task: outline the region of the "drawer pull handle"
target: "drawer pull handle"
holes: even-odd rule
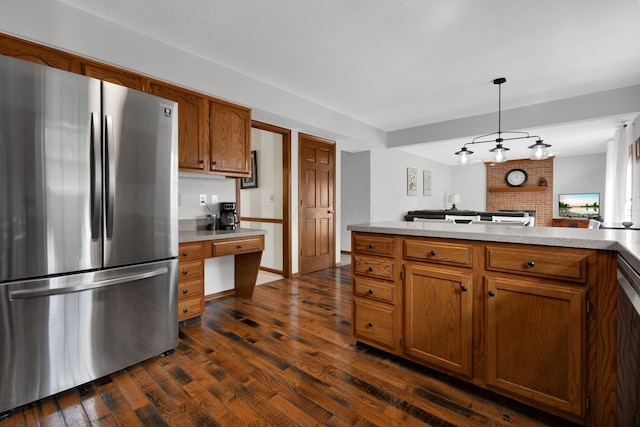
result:
[[[468,289],[468,287],[464,285],[461,286],[461,291],[464,292],[466,292]]]
[[[368,270],[369,272],[373,272],[374,270],[374,268],[373,267],[369,267]]]
[[[188,252],[186,251],[181,254],[185,257],[188,256]]]
[[[368,327],[373,327],[374,326],[373,322],[368,322]]]
[[[374,245],[373,244],[369,244],[368,247],[369,249],[373,249],[374,247]]]
[[[187,275],[188,274],[188,270],[186,269],[183,270],[183,275]]]
[[[241,245],[237,245],[237,249],[242,249],[242,246]]]
[[[526,265],[527,265],[528,268],[532,268],[536,266],[535,261],[531,260],[529,261],[528,261]]]
[[[188,292],[187,288],[186,290],[185,288],[182,292],[183,294],[187,294]]]
[[[188,308],[184,308],[183,311],[183,313],[187,313],[188,312]]]
[[[374,291],[373,289],[369,289],[368,292],[370,295],[373,295]]]
[[[432,250],[431,252],[430,250],[430,255],[432,256],[436,256],[437,254],[438,253],[434,250]]]
[[[490,297],[494,297],[496,295],[494,291],[492,290],[488,292],[488,294]]]

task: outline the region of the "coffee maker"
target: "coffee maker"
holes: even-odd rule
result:
[[[236,230],[237,225],[240,221],[238,215],[236,211],[236,202],[221,202],[220,205],[220,230]]]

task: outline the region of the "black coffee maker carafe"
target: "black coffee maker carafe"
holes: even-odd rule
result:
[[[220,230],[235,230],[240,221],[238,215],[236,211],[236,202],[224,202],[220,204]]]

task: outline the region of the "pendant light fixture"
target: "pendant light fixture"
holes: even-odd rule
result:
[[[538,136],[531,135],[527,132],[509,131],[502,131],[501,126],[501,85],[507,81],[505,77],[494,79],[493,84],[498,85],[499,93],[498,118],[498,131],[477,137],[470,142],[465,144],[459,151],[455,153],[458,157],[458,164],[468,164],[472,161],[470,155],[474,153],[468,149],[467,145],[496,142],[495,148],[489,150],[493,155],[493,163],[500,163],[508,161],[506,153],[510,149],[502,145],[504,141],[523,139],[537,139],[533,145],[528,146],[531,151],[530,160],[543,160],[549,158],[548,148],[552,145],[544,143]]]

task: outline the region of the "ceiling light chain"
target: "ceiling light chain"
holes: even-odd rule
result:
[[[527,132],[510,131],[502,132],[501,127],[501,85],[506,82],[506,78],[503,77],[493,80],[494,84],[498,85],[499,90],[498,127],[498,131],[477,137],[470,142],[463,145],[462,149],[455,153],[458,157],[458,163],[463,164],[469,164],[471,161],[470,155],[474,152],[467,149],[467,145],[494,142],[496,143],[496,147],[490,150],[493,154],[493,162],[500,163],[507,161],[506,152],[510,150],[502,144],[505,140],[529,139],[536,138],[536,142],[527,148],[532,149],[530,158],[533,160],[543,160],[548,158],[549,154],[547,148],[552,145],[543,143],[539,136],[531,135]],[[493,135],[497,135],[496,139],[482,140]],[[504,137],[502,133],[521,136]]]

